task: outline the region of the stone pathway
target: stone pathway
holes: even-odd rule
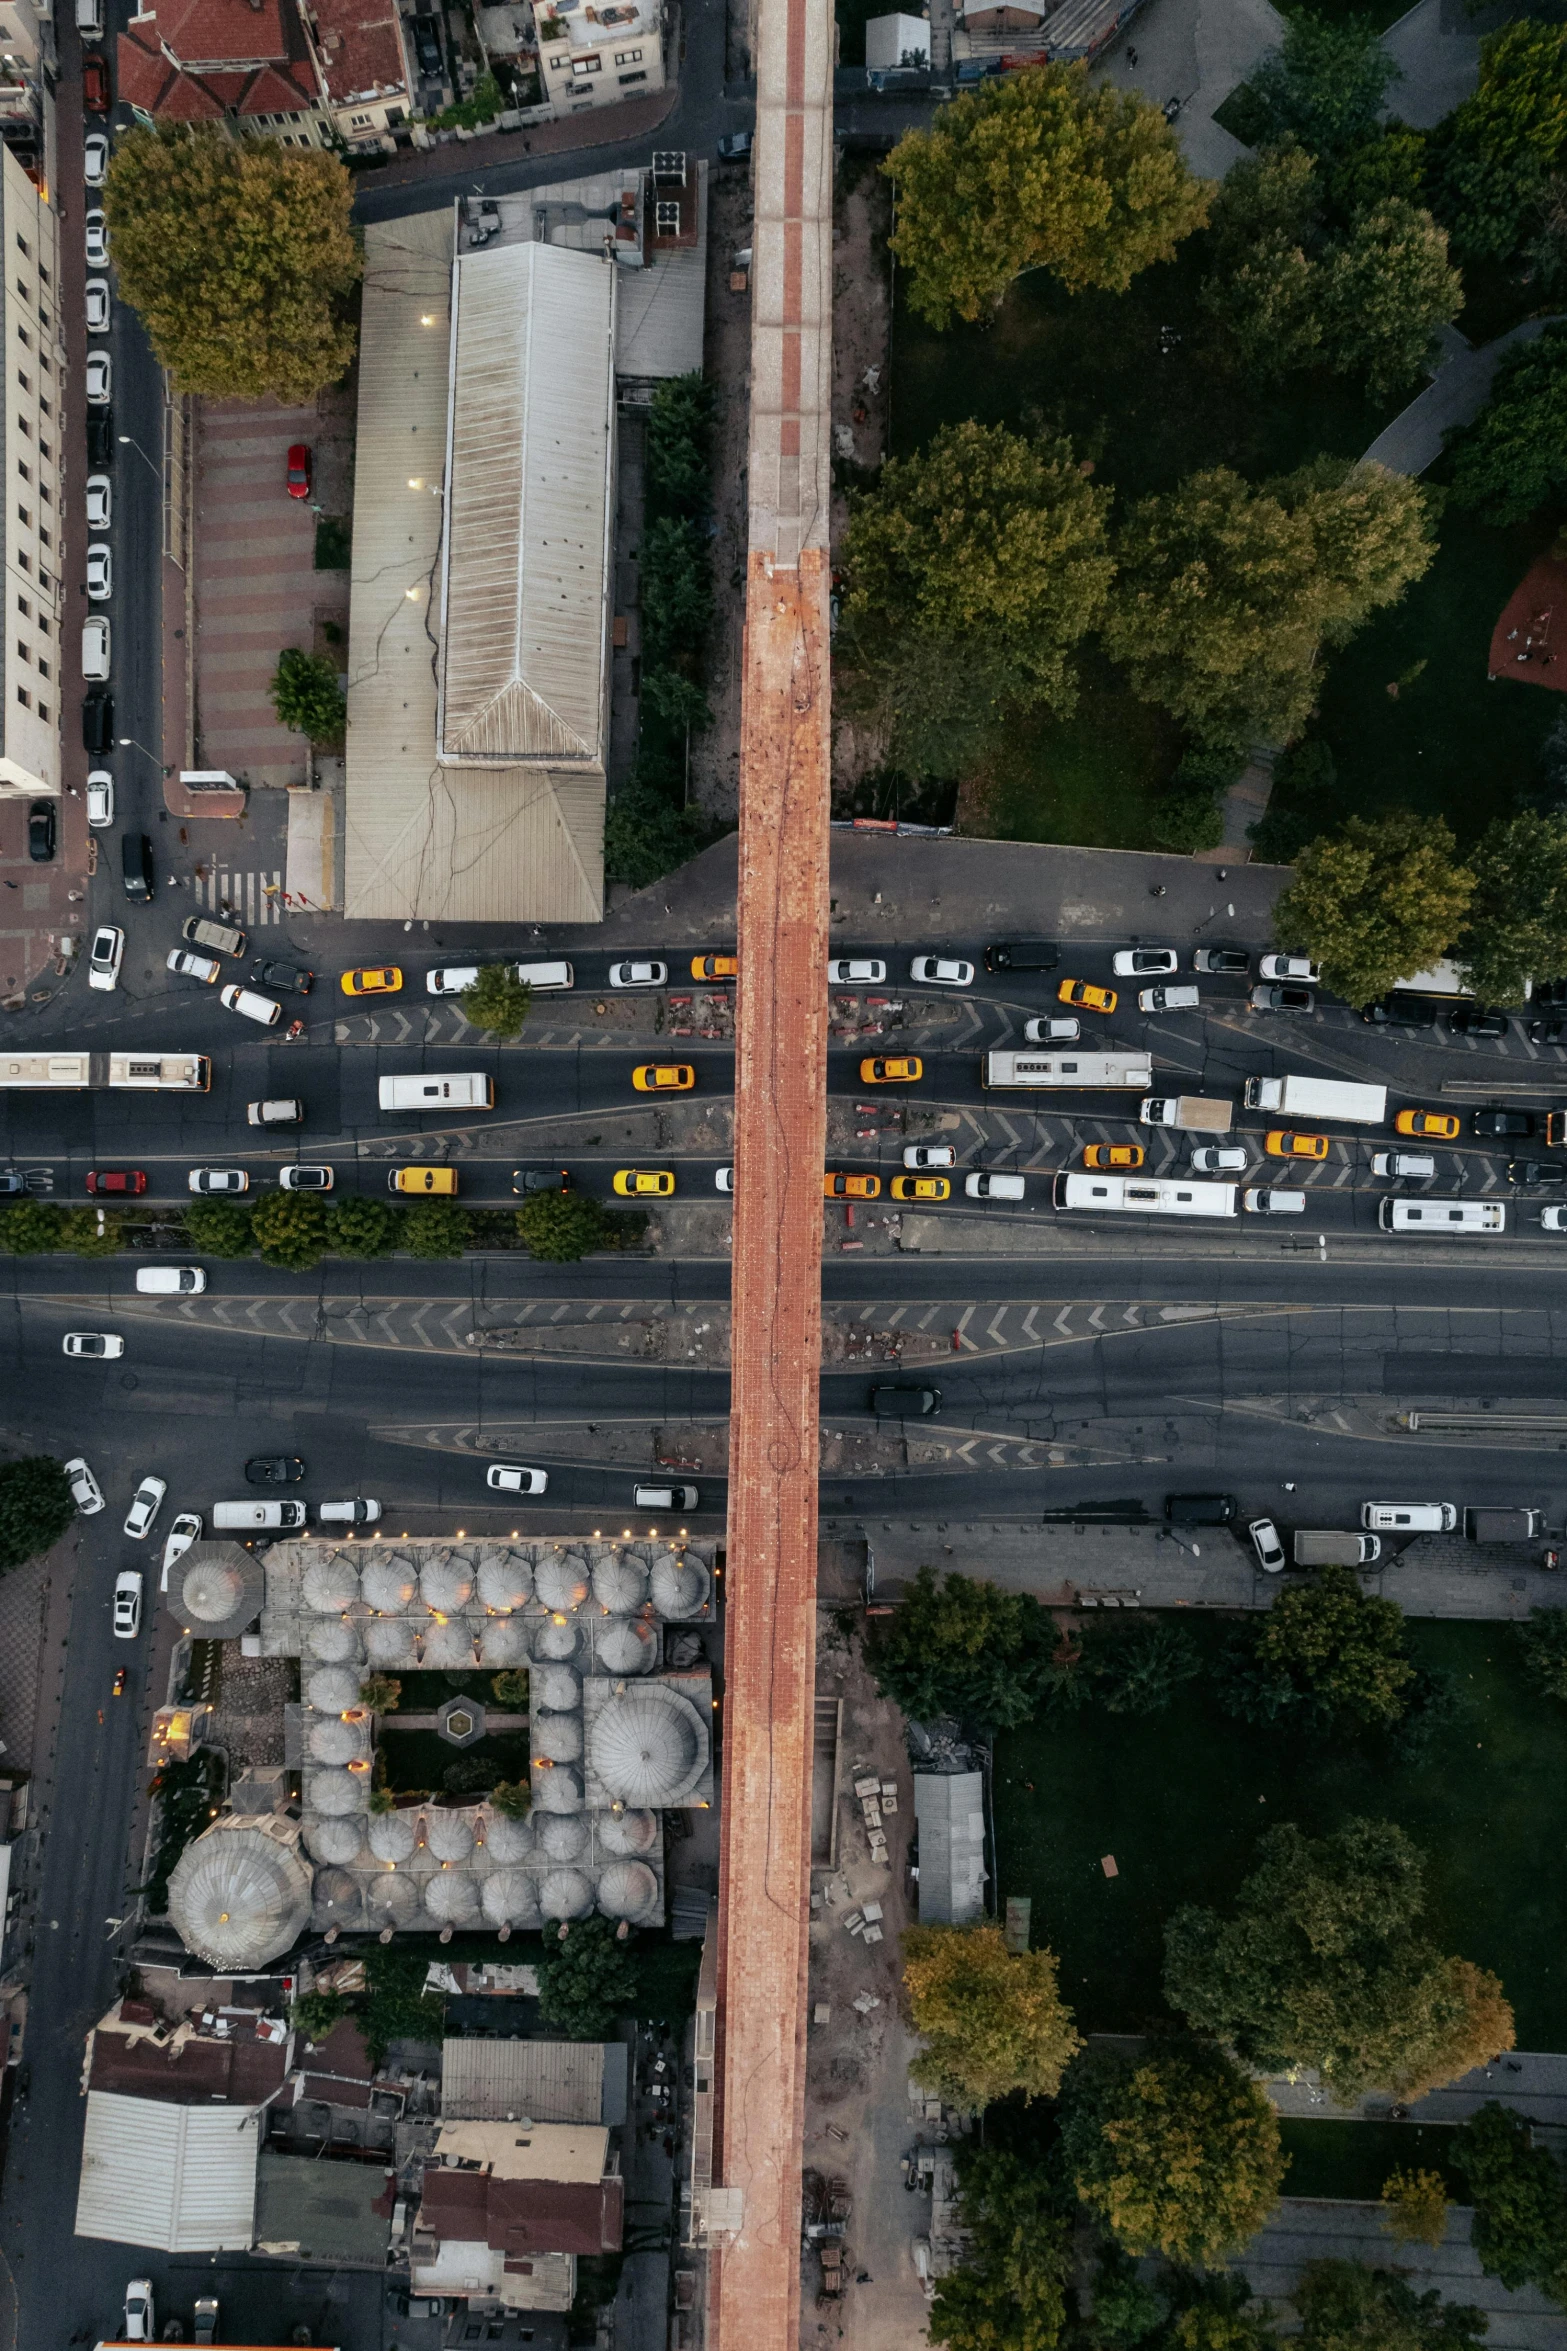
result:
[[[1364,461],[1378,463],[1395,472],[1418,477],[1441,455],[1446,432],[1473,421],[1487,401],[1501,356],[1517,342],[1536,339],[1554,319],[1532,319],[1477,350],[1468,346],[1449,328],[1442,339],[1447,352],[1428,387],[1387,425],[1364,454]]]

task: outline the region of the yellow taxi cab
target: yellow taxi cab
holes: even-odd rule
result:
[[[1329,1156],[1330,1140],[1327,1136],[1296,1133],[1284,1130],[1271,1130],[1265,1135],[1264,1149],[1267,1155],[1283,1158],[1298,1158],[1319,1161],[1325,1160]]]
[[[1092,1144],[1084,1148],[1083,1163],[1085,1169],[1108,1170],[1134,1170],[1143,1166],[1146,1155],[1144,1147],[1136,1144]]]
[[[693,1090],[696,1080],[694,1066],[682,1064],[649,1064],[636,1067],[631,1079],[635,1090],[649,1093]]]
[[[862,1059],[858,1069],[861,1084],[872,1084],[919,1081],[923,1074],[923,1061],[917,1056],[898,1057],[873,1057]]]
[[[1461,1131],[1461,1122],[1457,1115],[1440,1113],[1419,1109],[1407,1109],[1398,1113],[1395,1119],[1395,1132],[1404,1136],[1448,1141],[1457,1140]]]
[[[951,1182],[946,1176],[905,1174],[893,1177],[890,1186],[891,1197],[898,1202],[941,1202],[951,1198]]]
[[[824,1174],[824,1196],[829,1199],[839,1198],[873,1200],[879,1198],[881,1191],[881,1179],[876,1175],[851,1174],[829,1171]]]
[[[346,996],[354,997],[401,992],[404,975],[399,967],[380,967],[351,970],[341,976],[341,989]]]
[[[398,1194],[426,1196],[439,1195],[452,1196],[457,1194],[459,1186],[457,1170],[449,1166],[413,1165],[394,1168],[388,1179],[390,1191]]]
[[[1118,1002],[1117,990],[1100,987],[1085,981],[1068,979],[1061,982],[1058,991],[1058,1002],[1076,1007],[1092,1010],[1108,1015],[1115,1012]]]
[[[691,979],[700,981],[733,980],[738,977],[738,957],[733,955],[708,954],[693,957],[690,966]]]
[[[675,1192],[675,1177],[673,1171],[655,1170],[621,1169],[613,1176],[612,1187],[615,1194],[622,1197],[669,1197]]]

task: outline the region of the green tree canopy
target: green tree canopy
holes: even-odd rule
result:
[[[286,728],[303,733],[314,743],[326,746],[342,744],[347,722],[347,707],[335,663],[324,655],[309,654],[295,647],[281,651],[269,691],[277,717]]]
[[[662,511],[700,515],[710,504],[713,389],[698,372],[681,377],[664,379],[656,386],[647,417],[646,465],[650,500]]]
[[[474,984],[460,992],[459,1001],[465,1018],[474,1028],[505,1040],[520,1035],[531,1005],[532,987],[518,978],[515,964],[504,963],[481,966]]]
[[[698,524],[685,516],[666,515],[649,524],[642,534],[640,549],[641,599],[644,659],[651,668],[665,667],[683,658],[691,660],[699,651],[712,614],[712,577],[706,542]]]
[[[11,1201],[0,1212],[0,1247],[14,1254],[36,1254],[60,1248],[63,1228],[62,1207],[51,1201],[22,1196]]]
[[[401,1212],[389,1202],[366,1195],[349,1194],[332,1202],[327,1214],[326,1245],[331,1254],[352,1259],[370,1259],[386,1254],[395,1247],[401,1230]]]
[[[1138,272],[1170,255],[1206,218],[1211,190],[1190,175],[1163,111],[1135,93],[1089,84],[1084,65],[1047,65],[989,81],[943,110],[933,130],[907,133],[881,166],[898,188],[893,250],[910,277],[908,301],[932,326],[945,328],[955,316],[972,322],[996,306],[1014,278],[1032,268],[1047,268],[1072,292],[1094,287],[1123,292]]]
[[[123,1245],[123,1226],[120,1212],[111,1208],[104,1211],[85,1204],[66,1211],[60,1229],[60,1241],[64,1247],[83,1257],[95,1258],[117,1253]]]
[[[1443,819],[1423,819],[1409,810],[1394,810],[1380,818],[1349,817],[1339,834],[1310,842],[1298,857],[1295,882],[1274,907],[1276,935],[1320,963],[1324,984],[1352,1004],[1363,1005],[1445,955],[1463,929],[1475,888],[1472,870],[1455,862],[1453,835]]]
[[[1456,957],[1477,997],[1492,1005],[1522,1005],[1528,982],[1567,972],[1567,816],[1525,812],[1490,825],[1469,860],[1476,882],[1466,925],[1456,944]]]
[[[348,2002],[344,1996],[334,1991],[317,1989],[295,1998],[290,2006],[290,2020],[296,2031],[312,2044],[318,2044],[326,2039],[335,2025],[348,2011]]]
[[[1466,259],[1477,262],[1502,260],[1515,249],[1550,177],[1567,156],[1567,33],[1561,25],[1522,18],[1482,41],[1479,86],[1429,137],[1434,203]]]
[[[1328,253],[1322,269],[1322,320],[1326,354],[1336,372],[1364,378],[1373,397],[1383,399],[1412,382],[1430,353],[1436,329],[1457,317],[1464,300],[1462,280],[1448,260],[1448,237],[1429,212],[1401,198],[1390,198],[1356,218],[1347,240]]]
[[[1253,1674],[1237,1690],[1237,1709],[1269,1719],[1288,1709],[1314,1712],[1324,1726],[1345,1721],[1358,1726],[1390,1727],[1402,1719],[1416,1694],[1417,1670],[1408,1655],[1405,1619],[1396,1602],[1363,1591],[1352,1569],[1330,1565],[1312,1581],[1282,1590],[1266,1614],[1242,1628]]]
[[[1531,2124],[1514,2110],[1492,2101],[1454,2134],[1453,2161],[1464,2176],[1475,2212],[1471,2241],[1485,2271],[1513,2291],[1535,2284],[1559,2302],[1567,2299],[1567,2203],[1561,2170],[1547,2146],[1536,2142]]]
[[[1525,1673],[1533,1687],[1545,1695],[1567,1701],[1567,1606],[1535,1609],[1527,1620],[1514,1624],[1514,1635],[1523,1648]]]
[[[1534,339],[1517,341],[1501,358],[1487,404],[1473,424],[1453,436],[1452,495],[1458,505],[1479,510],[1483,520],[1500,526],[1523,520],[1567,489],[1567,327],[1551,326]]]
[[[1199,2031],[1214,2034],[1261,2071],[1311,2066],[1346,2104],[1375,2088],[1409,2100],[1513,2043],[1512,2017],[1496,1978],[1460,1960],[1446,1958],[1416,1930],[1425,1906],[1424,1861],[1397,1823],[1356,1819],[1327,1837],[1311,1840],[1295,1824],[1281,1824],[1258,1842],[1258,1865],[1240,1889],[1232,1918],[1188,1904],[1166,1924],[1165,1996]]]
[[[1303,9],[1290,14],[1280,48],[1262,59],[1249,76],[1249,88],[1264,138],[1276,139],[1292,133],[1311,154],[1329,158],[1365,137],[1375,124],[1390,84],[1400,78],[1400,69],[1381,42],[1374,20],[1359,16],[1325,16]]]
[[[372,1672],[361,1681],[359,1694],[361,1703],[375,1713],[395,1713],[400,1705],[403,1684],[397,1676]]]
[[[339,159],[323,150],[286,146],[269,137],[232,137],[225,126],[134,128],[116,139],[104,197],[120,294],[138,311],[160,365],[169,370],[179,391],[219,399],[272,397],[286,404],[304,404],[341,378],[354,352],[355,332],[347,307],[362,270],[362,255],[351,225],[352,181]]]
[[[1038,1704],[1040,1665],[1055,1647],[1056,1625],[1031,1597],[950,1572],[943,1579],[930,1567],[921,1567],[893,1615],[875,1622],[867,1642],[867,1660],[881,1692],[914,1718],[928,1720],[949,1714],[985,1727],[1006,1728],[1028,1719]]]
[[[640,890],[697,855],[712,838],[710,824],[699,809],[679,807],[660,790],[643,780],[623,786],[609,802],[605,818],[604,851],[606,877]]]
[[[1399,2271],[1374,2269],[1350,2260],[1326,2259],[1307,2263],[1290,2297],[1303,2324],[1298,2340],[1310,2351],[1476,2351],[1488,2329],[1486,2313],[1475,2307],[1445,2301],[1437,2288],[1419,2292]]]
[[[1395,2243],[1438,2247],[1446,2235],[1449,2201],[1442,2173],[1418,2167],[1409,2171],[1395,2169],[1383,2183],[1384,2222]]]
[[[1166,1710],[1180,1687],[1201,1672],[1200,1658],[1188,1628],[1171,1616],[1155,1614],[1110,1615],[1084,1624],[1078,1631],[1075,1658],[1069,1657],[1052,1666],[1049,1679],[1052,1695],[1073,1701],[1092,1696],[1111,1713],[1145,1716]]]
[[[547,1929],[538,1961],[541,2020],[557,2027],[571,2040],[602,2040],[608,2036],[619,2017],[635,2007],[638,1978],[628,1942],[618,1941],[615,1921],[596,1915],[571,1925],[563,1940]]]
[[[224,1259],[239,1259],[249,1255],[254,1245],[251,1211],[237,1200],[198,1198],[190,1201],[182,1215],[187,1238],[196,1252]]]
[[[62,1464],[50,1456],[29,1456],[0,1465],[0,1572],[17,1567],[45,1551],[60,1539],[75,1518],[75,1507]]]
[[[1321,272],[1314,255],[1321,224],[1321,188],[1313,158],[1291,140],[1236,161],[1222,183],[1213,208],[1209,239],[1214,266],[1200,287],[1199,300],[1223,331],[1229,356],[1240,372],[1256,382],[1272,381],[1313,362],[1322,342]]]
[[[903,1940],[904,1981],[914,2028],[925,2044],[910,2066],[911,2077],[952,2105],[977,2112],[999,2099],[1020,2091],[1025,2100],[1055,2097],[1064,2070],[1082,2046],[1058,1989],[1056,1957],[1045,1949],[1018,1955],[1008,1953],[1000,1926],[985,1924],[967,1927],[936,1925],[906,1929]]]
[[[549,1191],[530,1195],[516,1212],[517,1233],[533,1257],[546,1262],[574,1262],[609,1245],[613,1222],[596,1197],[576,1192]]]
[[[454,1200],[447,1198],[426,1198],[412,1202],[403,1215],[402,1244],[411,1255],[428,1260],[459,1258],[469,1245],[469,1221],[466,1213]]]
[[[1156,2252],[1181,2265],[1213,2263],[1257,2232],[1278,2200],[1286,2166],[1276,2113],[1258,2086],[1218,2047],[1193,2041],[1152,2042],[1139,2060],[1096,2048],[1077,2060],[1064,2081],[1060,2108],[1063,2153],[1078,2196],[1134,2257]]]
[[[257,1198],[251,1212],[252,1229],[264,1263],[300,1271],[319,1262],[326,1245],[328,1211],[318,1195],[278,1191]]]
[[[964,2154],[960,2174],[961,2217],[968,2242],[960,2265],[937,2282],[928,2327],[929,2339],[951,2351],[1053,2351],[1067,2322],[1065,2293],[1071,2270],[1070,2224],[1059,2212],[1052,2187],[1043,2173],[1009,2152],[987,2150]]]

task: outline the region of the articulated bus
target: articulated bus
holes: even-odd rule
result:
[[[1026,1051],[991,1051],[984,1058],[982,1077],[986,1089],[1103,1091],[1110,1090],[1150,1091],[1153,1083],[1152,1061],[1145,1055],[1088,1053],[1070,1049],[1064,1052]]]
[[[58,1091],[87,1089],[201,1091],[210,1090],[211,1062],[207,1055],[120,1051],[109,1053],[45,1053],[0,1055],[0,1089]]]
[[[1055,1209],[1074,1209],[1105,1213],[1130,1213],[1173,1216],[1234,1218],[1237,1214],[1237,1187],[1231,1184],[1180,1180],[1149,1180],[1133,1177],[1101,1176],[1061,1171],[1054,1177],[1053,1198]]]

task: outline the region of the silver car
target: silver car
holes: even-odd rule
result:
[[[1286,1565],[1286,1555],[1275,1524],[1270,1518],[1263,1517],[1249,1523],[1248,1531],[1259,1565],[1264,1573],[1280,1573]]]
[[[837,958],[829,960],[827,968],[828,983],[832,986],[877,985],[886,984],[887,966],[884,960],[873,958]]]
[[[113,570],[112,551],[106,543],[90,543],[87,550],[87,593],[90,601],[109,601],[113,596]]]
[[[104,1496],[84,1457],[75,1457],[65,1463],[64,1470],[77,1512],[81,1515],[94,1515],[104,1508]]]
[[[622,960],[611,965],[608,977],[609,988],[616,990],[631,990],[657,988],[666,985],[668,978],[668,966],[662,960]]]

